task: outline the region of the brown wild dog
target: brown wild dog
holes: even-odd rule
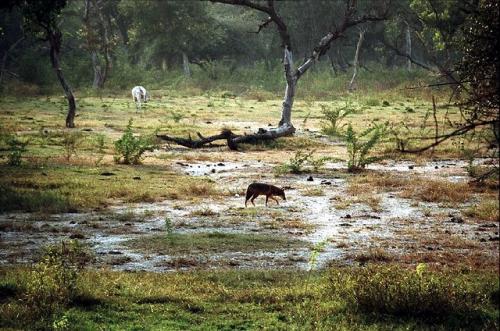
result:
[[[273,199],[279,205],[278,200],[273,196],[278,196],[282,197],[285,202],[286,200],[284,190],[275,186],[269,184],[261,183],[253,183],[248,186],[246,193],[245,208],[249,199],[250,199],[251,203],[255,206],[254,199],[260,195],[266,195],[266,207],[268,202],[269,198]]]

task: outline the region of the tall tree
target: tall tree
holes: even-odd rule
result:
[[[59,16],[62,10],[66,5],[66,0],[9,0],[2,3],[2,7],[11,9],[17,7],[20,11],[24,19],[25,30],[31,32],[37,38],[43,41],[48,42],[50,50],[50,58],[51,64],[64,91],[68,102],[68,111],[66,119],[66,127],[71,128],[75,127],[74,120],[76,109],[76,102],[71,88],[64,76],[61,67],[60,56],[62,41],[62,33],[59,27]]]
[[[384,1],[376,2],[368,13],[363,15],[358,14],[357,0],[346,0],[343,4],[343,16],[338,25],[332,26],[329,32],[325,35],[321,39],[305,58],[302,64],[295,69],[293,55],[292,39],[287,26],[283,18],[276,9],[274,0],[269,0],[265,3],[248,0],[210,0],[214,2],[245,7],[259,12],[265,15],[258,29],[257,33],[271,25],[276,28],[281,40],[281,46],[283,50],[283,62],[286,84],[280,119],[278,127],[266,130],[260,129],[255,135],[236,136],[226,132],[211,138],[227,139],[229,147],[234,149],[239,143],[273,139],[293,134],[295,129],[292,123],[292,111],[296,87],[299,80],[329,49],[333,41],[341,37],[348,29],[363,23],[384,20],[387,14],[387,8]],[[214,139],[201,137],[199,141],[195,141],[170,137],[165,135],[158,136],[165,140],[175,142],[188,147],[200,147],[204,144],[209,143]]]
[[[85,0],[84,14],[83,18],[84,26],[84,31],[86,42],[86,47],[91,55],[94,77],[92,86],[97,89],[103,88],[112,67],[112,54],[114,43],[113,28],[110,16],[111,11],[109,7],[115,4],[114,2],[106,2],[102,0]]]

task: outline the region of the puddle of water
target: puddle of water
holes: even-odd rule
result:
[[[260,168],[264,166],[261,162],[249,162],[241,163],[243,162],[230,162],[208,163],[194,163],[176,162],[176,168],[190,175],[195,176],[209,176],[215,174],[228,173],[232,174],[236,171],[244,171],[244,170]]]
[[[74,232],[82,233],[103,264],[111,265],[113,269],[161,271],[175,270],[174,261],[184,256],[166,256],[138,253],[123,245],[124,241],[165,231],[165,219],[169,218],[178,233],[214,232],[245,233],[254,232],[284,234],[299,236],[313,245],[324,244],[314,267],[308,263],[312,252],[307,249],[291,252],[276,251],[247,253],[227,252],[213,256],[200,257],[199,263],[203,268],[231,267],[240,268],[321,267],[333,261],[345,261],[347,255],[376,245],[381,240],[391,241],[392,252],[402,252],[415,246],[415,239],[410,239],[400,234],[401,230],[413,229],[426,232],[431,236],[435,227],[444,228],[451,233],[477,241],[477,224],[438,223],[436,218],[424,216],[422,207],[441,214],[454,213],[454,209],[440,207],[436,204],[429,203],[416,205],[412,201],[399,198],[387,193],[379,195],[381,212],[373,212],[368,206],[358,203],[341,210],[334,207],[332,198],[345,195],[346,183],[344,179],[315,176],[312,182],[305,181],[306,176],[289,176],[277,179],[283,184],[294,188],[287,191],[288,201],[276,206],[271,200],[269,208],[264,207],[263,197],[257,198],[255,211],[243,211],[244,196],[228,197],[221,201],[210,201],[193,204],[192,202],[179,200],[110,207],[106,213],[59,214],[40,220],[28,213],[0,214],[0,223],[29,223],[30,228],[4,231],[0,233],[0,264],[27,263],[38,253],[41,246],[68,238]],[[264,168],[271,166],[258,162],[243,162],[203,163],[176,165],[181,171],[193,176],[209,175],[221,177],[220,186],[245,187],[251,180],[263,175]],[[463,180],[467,163],[463,161],[436,161],[420,166],[409,163],[391,163],[370,165],[368,169],[398,173],[433,174],[449,180]],[[313,226],[314,230],[310,233],[294,232],[288,229],[269,229],[262,227],[262,221],[282,217],[299,218]],[[306,196],[302,194],[303,188],[320,187],[325,193],[320,196]],[[117,219],[116,215],[131,213],[142,217],[134,217],[125,221]],[[192,214],[195,210],[212,210],[215,215],[207,216]],[[345,169],[345,163],[328,163],[328,169]],[[328,181],[332,185],[322,185],[321,181]],[[188,261],[199,257],[185,256]],[[192,267],[181,265],[180,269]],[[239,222],[230,222],[234,217]],[[490,231],[499,231],[497,227]]]

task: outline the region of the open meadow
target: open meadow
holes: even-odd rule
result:
[[[64,115],[64,99],[58,96],[34,97],[22,101],[12,96],[0,102],[3,131],[27,143],[19,167],[2,162],[0,219],[3,302],[1,312],[7,327],[9,317],[23,312],[14,299],[30,287],[25,268],[40,257],[43,247],[76,241],[89,257],[79,283],[81,301],[72,304],[63,316],[83,328],[93,328],[94,323],[113,323],[117,329],[133,327],[138,313],[150,327],[185,328],[200,324],[200,329],[228,327],[283,328],[298,314],[292,325],[328,326],[354,323],[352,328],[372,328],[381,323],[402,327],[441,322],[427,319],[428,311],[414,317],[413,305],[442,305],[428,300],[443,300],[450,305],[446,320],[493,326],[498,315],[494,300],[498,300],[498,188],[493,183],[469,184],[470,169],[484,167],[492,161],[485,155],[476,157],[471,165],[456,143],[443,144],[430,153],[405,155],[392,152],[394,142],[387,136],[370,152],[381,159],[366,166],[364,172],[347,172],[347,142],[324,133],[328,123],[322,110],[349,106],[356,110],[343,121],[353,123],[355,131],[363,130],[368,122],[404,121],[410,127],[418,127],[432,106],[427,100],[409,95],[403,98],[344,96],[332,101],[296,101],[297,134],[265,144],[244,146],[238,151],[229,151],[226,145],[193,150],[155,140],[155,149],[146,151],[140,165],[117,164],[114,160],[117,154],[114,144],[124,133],[131,118],[134,135],[150,136],[157,132],[211,135],[226,127],[236,132],[250,132],[250,128],[267,127],[278,115],[279,99],[211,93],[198,96],[182,95],[152,90],[152,99],[138,113],[129,98],[121,95],[79,97],[78,128],[69,130],[59,127]],[[264,197],[255,199],[256,206],[244,204],[246,187],[255,180],[285,187],[287,201],[264,203]],[[386,283],[393,273],[405,275],[392,294],[385,289],[389,284],[374,283],[361,294],[355,286],[374,274]],[[454,303],[464,295],[484,296],[471,308],[468,301]],[[381,310],[389,317],[375,320],[370,312]],[[425,291],[438,291],[444,298],[436,298]],[[418,267],[426,269],[421,279],[415,272]],[[361,308],[359,300],[374,300]],[[407,306],[400,312],[402,295]],[[457,292],[449,292],[449,286],[457,286]],[[122,319],[121,310],[130,318]]]
[[[147,0],[10,0],[0,2],[0,330],[500,330],[500,225],[499,184],[500,132],[498,74],[499,1],[495,0],[379,0],[375,1]]]

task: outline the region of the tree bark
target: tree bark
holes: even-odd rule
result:
[[[87,46],[90,50],[94,75],[92,86],[95,89],[102,89],[104,86],[112,66],[111,51],[111,44],[109,32],[109,18],[107,21],[103,14],[101,2],[97,0],[86,0],[83,21],[85,25],[87,36]]]
[[[292,74],[293,66],[293,59],[292,52],[285,46],[284,53],[284,67],[286,83],[285,94],[284,99],[282,105],[282,111],[281,118],[279,123],[279,127],[285,126],[289,128],[287,131],[292,135],[295,131],[295,130],[291,122],[291,116],[295,93],[295,89],[298,78]]]
[[[182,52],[183,68],[184,75],[187,77],[189,77],[191,76],[191,72],[189,66],[189,60],[187,54],[184,52]]]
[[[55,71],[59,81],[65,93],[66,97],[68,101],[68,111],[66,119],[66,127],[71,128],[75,128],[74,119],[76,111],[76,105],[74,96],[71,88],[64,77],[62,70],[61,70],[59,57],[60,53],[60,49],[62,41],[62,34],[59,30],[53,31],[48,29],[47,35],[50,46],[50,58],[52,66]]]
[[[349,84],[348,90],[351,92],[354,90],[355,78],[356,78],[359,65],[359,55],[362,44],[364,39],[364,35],[366,31],[365,29],[360,29],[359,32],[359,38],[358,40],[355,54],[353,64],[354,69],[353,70],[353,75]]]
[[[2,57],[1,63],[0,66],[0,86],[1,86],[3,79],[4,72],[6,71],[7,62],[9,55],[10,52],[15,49],[20,42],[24,40],[24,36],[22,36],[16,41],[6,50],[5,51]]]
[[[100,81],[99,88],[103,88],[108,76],[111,69],[112,63],[110,47],[111,47],[111,43],[109,33],[108,23],[104,18],[102,10],[97,3],[96,8],[101,25],[103,29],[103,36],[104,42],[103,46],[104,58],[104,69],[101,75],[101,79]]]
[[[407,66],[407,70],[410,71],[412,70],[412,63],[411,59],[412,55],[411,56],[412,51],[411,36],[410,27],[407,21],[406,24],[406,46]]]
[[[92,62],[94,73],[94,77],[92,86],[94,89],[98,89],[102,88],[104,84],[103,79],[102,67],[101,66],[99,60],[98,55],[96,51],[92,51],[91,54]]]

